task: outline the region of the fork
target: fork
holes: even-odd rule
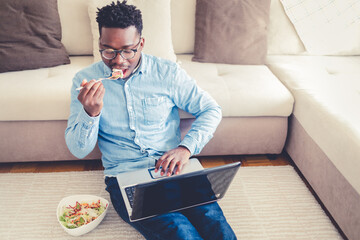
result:
[[[97,82],[104,80],[119,80],[117,79],[111,78],[111,76],[107,78],[101,78],[94,81]],[[78,91],[79,91],[85,87],[79,87],[75,89],[77,90]]]

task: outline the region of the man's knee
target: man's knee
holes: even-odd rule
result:
[[[137,229],[146,237],[150,239],[194,239],[202,239],[196,229],[186,217],[180,213],[171,213],[155,217],[151,219],[145,220],[139,224]]]

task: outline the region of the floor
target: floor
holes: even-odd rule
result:
[[[73,161],[65,161],[43,162],[34,162],[12,163],[0,163],[0,173],[30,173],[53,172],[80,171],[102,170],[103,168],[100,160],[75,160]],[[285,152],[279,155],[246,155],[224,156],[211,156],[197,157],[205,168],[217,166],[233,162],[242,161],[242,167],[255,166],[273,166],[292,165],[292,161],[290,157]]]

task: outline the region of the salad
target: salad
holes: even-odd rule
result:
[[[59,218],[60,222],[67,228],[71,229],[79,227],[87,224],[93,221],[98,217],[105,211],[108,206],[106,203],[106,206],[101,205],[100,198],[97,202],[93,202],[90,204],[86,202],[76,202],[75,206],[71,206],[71,205],[62,207],[63,213]]]
[[[110,79],[116,80],[120,78],[123,78],[123,71],[119,69],[113,69],[112,74],[109,78]]]

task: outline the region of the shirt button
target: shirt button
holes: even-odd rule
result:
[[[92,125],[94,123],[91,121],[89,121],[89,124]]]

